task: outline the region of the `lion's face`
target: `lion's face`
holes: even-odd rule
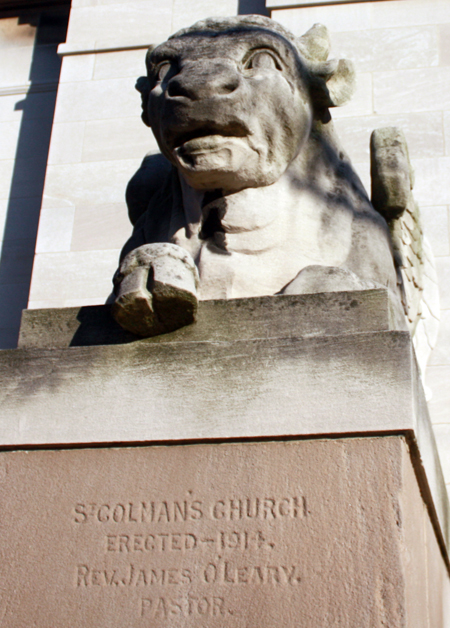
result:
[[[278,180],[300,150],[311,130],[312,110],[303,68],[294,47],[281,36],[268,30],[255,28],[247,30],[236,29],[220,33],[191,33],[168,41],[155,49],[148,59],[150,90],[148,105],[148,118],[162,152],[177,168],[189,184],[196,189],[221,189],[231,192],[250,187],[266,186]]]

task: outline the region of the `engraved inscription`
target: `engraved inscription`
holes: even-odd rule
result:
[[[78,565],[76,579],[78,587],[105,586],[121,587],[128,586],[173,585],[188,584],[193,581],[193,574],[189,569],[185,568],[180,569],[175,567],[163,569],[135,567],[132,563],[126,569],[103,569],[93,568],[87,565]]]
[[[208,584],[224,583],[233,584],[283,584],[296,585],[301,581],[298,568],[296,565],[289,566],[279,565],[266,565],[244,566],[235,567],[230,565],[227,561],[217,563],[209,563],[206,567],[203,573],[203,581]]]
[[[303,579],[301,565],[290,557],[283,535],[286,526],[297,535],[310,515],[305,495],[216,496],[210,499],[188,490],[184,499],[169,499],[109,500],[94,502],[79,502],[73,507],[71,519],[77,530],[93,530],[97,545],[90,556],[76,565],[74,583],[77,590],[128,591],[135,599],[136,617],[157,621],[179,617],[203,619],[226,618],[240,611],[234,592],[240,588],[265,590],[298,589]]]
[[[79,503],[74,508],[74,523],[86,523],[90,522],[107,523],[168,523],[192,521],[198,521],[204,519],[230,521],[234,521],[246,519],[258,519],[265,520],[285,518],[302,518],[308,514],[306,501],[305,497],[294,496],[277,498],[273,497],[237,498],[228,498],[216,500],[210,505],[201,500],[167,501],[150,501],[115,503],[91,504]]]
[[[167,618],[173,616],[179,615],[187,617],[195,615],[202,616],[222,616],[228,613],[232,614],[232,610],[226,609],[224,597],[210,596],[197,597],[190,595],[186,599],[180,598],[176,599],[165,597],[153,598],[141,598],[140,615],[143,617],[158,617]]]
[[[162,522],[169,523],[203,519],[202,502],[197,500],[185,501],[162,501],[158,502],[152,501],[144,501],[137,503],[97,504],[77,504],[74,509],[76,523],[86,523],[91,520],[101,523],[158,523]]]
[[[256,549],[264,547],[273,548],[275,544],[267,540],[262,531],[251,532],[245,531],[219,531],[211,538],[206,538],[190,532],[184,533],[124,534],[117,535],[108,533],[105,538],[106,552],[131,553],[176,552],[184,552],[194,550],[212,549],[216,551],[225,550],[238,550],[242,551]]]

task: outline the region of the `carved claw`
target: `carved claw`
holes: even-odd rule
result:
[[[195,321],[197,309],[197,299],[196,292],[199,280],[196,266],[190,255],[179,246],[168,243],[159,243],[141,246],[127,255],[122,262],[113,279],[116,299],[112,307],[113,317],[123,328],[139,336],[148,337],[176,330]]]

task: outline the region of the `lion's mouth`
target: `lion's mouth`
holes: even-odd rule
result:
[[[226,125],[208,125],[182,133],[176,134],[172,141],[172,150],[195,150],[198,148],[211,149],[223,140],[232,137],[242,138],[247,137],[250,133],[248,128],[243,124],[239,122]]]

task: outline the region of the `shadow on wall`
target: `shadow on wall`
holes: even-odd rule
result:
[[[58,44],[65,41],[70,8],[69,4],[40,11],[23,13],[19,17],[19,24],[28,24],[37,27],[29,76],[30,86],[24,98],[16,103],[15,110],[22,110],[22,115],[8,200],[0,259],[0,349],[16,348],[22,310],[27,307],[36,240],[55,104],[61,63],[57,53]]]
[[[239,0],[238,5],[238,15],[256,14],[263,15],[270,17],[270,13],[266,6],[266,0]]]

